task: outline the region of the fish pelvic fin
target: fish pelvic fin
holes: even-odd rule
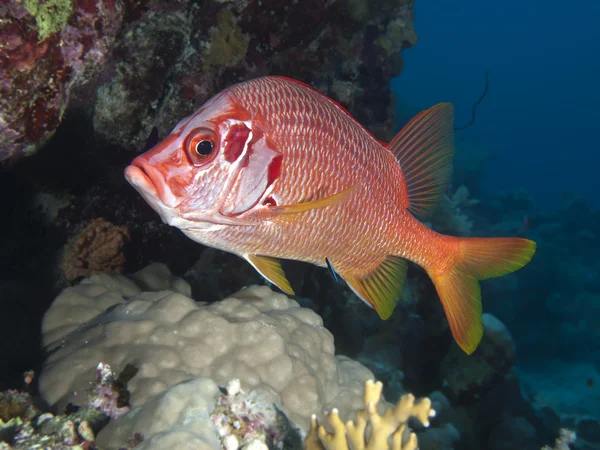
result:
[[[536,245],[533,241],[519,238],[464,238],[459,240],[456,247],[458,254],[457,260],[453,267],[443,273],[434,273],[428,272],[434,284],[442,304],[454,338],[459,346],[468,354],[473,353],[482,339],[483,329],[481,295],[478,280],[502,276],[513,272],[526,265],[535,253]]]
[[[454,118],[453,107],[451,103],[441,103],[418,114],[395,136],[387,147],[396,157],[404,174],[409,202],[409,212],[422,219],[428,216],[438,204],[451,175],[454,152]]]
[[[285,293],[289,295],[293,295],[295,294],[283,270],[279,261],[275,258],[259,255],[244,255],[244,257],[265,279],[274,284]]]
[[[401,257],[395,256],[387,256],[383,262],[370,273],[366,275],[359,275],[349,271],[340,272],[340,274],[359,298],[376,310],[380,317],[385,320],[390,317],[397,303],[401,296],[407,269],[407,261]]]

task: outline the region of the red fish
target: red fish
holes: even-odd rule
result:
[[[194,241],[242,256],[266,278],[288,294],[294,293],[279,263],[279,258],[305,261],[335,270],[361,299],[374,308],[384,320],[390,316],[400,296],[409,260],[425,268],[436,288],[455,339],[466,353],[474,352],[483,334],[479,280],[500,276],[517,270],[529,262],[535,250],[535,242],[518,238],[459,238],[439,234],[417,220],[432,211],[449,178],[454,148],[452,104],[442,103],[417,115],[388,145],[377,140],[341,106],[301,82],[281,77],[265,77],[234,85],[209,100],[197,112],[179,122],[167,138],[134,160],[124,173],[127,179],[168,224],[179,228]]]

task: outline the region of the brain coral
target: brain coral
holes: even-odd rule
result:
[[[283,294],[274,293],[266,286],[249,287],[219,302],[211,304],[197,303],[190,298],[190,289],[186,282],[173,276],[164,265],[154,264],[130,277],[119,275],[94,275],[63,291],[52,304],[43,320],[43,344],[50,352],[40,377],[40,392],[50,404],[62,407],[69,403],[86,404],[90,380],[94,379],[97,364],[101,361],[109,364],[118,372],[129,363],[139,368],[139,373],[128,383],[133,407],[141,405],[180,382],[201,376],[211,378],[217,385],[224,386],[233,378],[239,378],[244,389],[258,390],[283,409],[290,419],[307,431],[311,413],[329,410],[335,406],[343,418],[361,407],[364,381],[374,377],[363,365],[342,356],[334,356],[333,336],[323,326],[321,318],[311,310],[303,308]]]

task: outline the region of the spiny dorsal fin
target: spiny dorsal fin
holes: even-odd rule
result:
[[[389,319],[402,292],[407,269],[407,262],[402,258],[395,256],[388,256],[373,272],[365,276],[360,276],[348,271],[340,274],[352,289],[361,299],[374,308],[382,319]]]
[[[294,295],[294,292],[287,279],[279,261],[275,258],[265,256],[253,255],[244,255],[247,260],[262,276],[275,285],[284,292],[289,295]]]
[[[400,131],[388,145],[389,150],[395,155],[400,164],[407,183],[409,202],[409,211],[418,217],[422,218],[432,211],[443,194],[451,173],[454,150],[454,126],[453,107],[451,103],[442,103],[418,114]]]

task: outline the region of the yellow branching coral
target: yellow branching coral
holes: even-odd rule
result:
[[[325,418],[333,432],[329,432],[323,425],[319,425],[315,415],[312,416],[310,430],[305,440],[305,450],[416,450],[418,446],[416,435],[408,429],[407,422],[410,417],[415,417],[425,426],[429,426],[429,418],[435,417],[435,411],[431,407],[431,402],[427,397],[415,402],[415,397],[411,394],[403,395],[393,409],[389,407],[381,416],[377,411],[376,407],[381,397],[382,383],[369,380],[365,383],[364,401],[365,409],[357,412],[355,422],[349,421],[345,424],[341,421],[337,409],[333,409]]]

